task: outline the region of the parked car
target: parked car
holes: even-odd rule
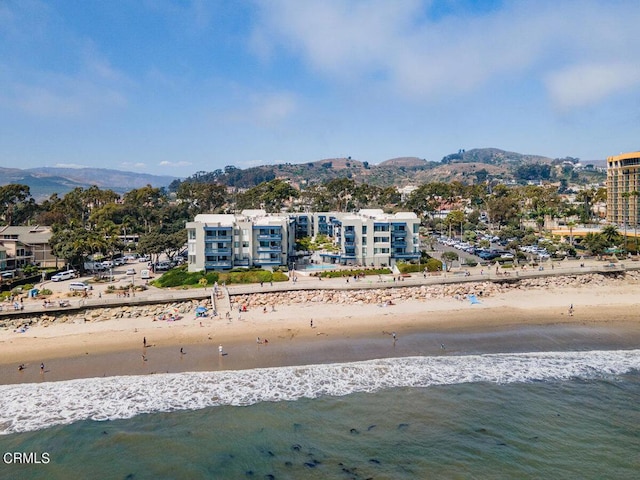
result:
[[[136,273],[135,269],[132,268],[129,268],[128,270],[127,268],[126,275],[135,275]]]
[[[84,282],[71,282],[69,285],[69,290],[72,291],[85,291],[92,290],[92,286]]]
[[[57,282],[74,278],[76,277],[76,272],[73,270],[69,270],[61,272],[60,272],[52,276],[51,279],[52,281]]]

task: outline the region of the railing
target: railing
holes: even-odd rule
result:
[[[232,262],[230,261],[206,261],[205,264],[205,268],[216,268],[220,267],[225,268],[231,268],[232,266]]]
[[[280,253],[281,251],[281,247],[282,246],[279,245],[275,246],[261,246],[257,247],[257,251],[265,253],[274,252]]]
[[[227,248],[209,249],[205,248],[205,255],[230,255],[231,253],[231,248]]]
[[[268,240],[281,241],[282,239],[282,235],[280,234],[260,234],[257,236],[258,240]]]

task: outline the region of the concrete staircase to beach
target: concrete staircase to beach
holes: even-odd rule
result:
[[[232,314],[231,309],[231,305],[229,292],[226,286],[214,289],[214,293],[212,297],[213,301],[213,308],[217,313],[220,318],[225,318],[228,314]]]

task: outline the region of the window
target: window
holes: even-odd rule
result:
[[[363,235],[367,234],[367,227],[368,226],[364,225],[362,227],[362,233]]]
[[[374,243],[382,243],[387,242],[389,241],[389,237],[374,237]]]
[[[367,243],[367,239],[366,237],[362,237],[361,241],[362,245],[366,245]]]
[[[195,240],[196,238],[196,233],[194,229],[189,229],[188,232],[188,239],[191,240]]]

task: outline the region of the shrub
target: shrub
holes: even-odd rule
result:
[[[467,257],[465,260],[465,265],[469,266],[470,267],[474,267],[478,265],[478,262],[474,259],[470,257]]]
[[[441,261],[434,258],[430,258],[427,262],[426,265],[427,271],[431,272],[440,271],[442,270],[443,265]]]
[[[39,295],[48,296],[46,295],[51,295],[53,293],[50,289],[44,288],[40,290],[39,291]]]
[[[410,273],[421,272],[425,269],[426,263],[415,264],[403,263],[398,263],[397,266],[401,273]]]
[[[391,274],[391,269],[387,268],[372,268],[370,269],[341,270],[331,271],[327,271],[315,273],[314,276],[318,277],[329,278],[336,278],[357,275],[361,274],[370,275]]]

